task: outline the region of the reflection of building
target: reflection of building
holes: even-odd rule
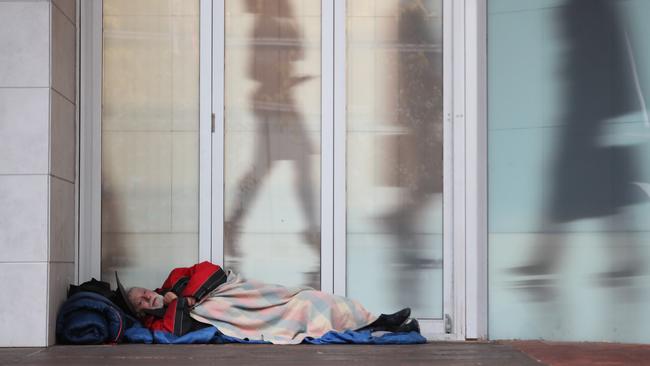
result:
[[[226,0],[227,13],[212,24],[225,24],[224,59],[202,39],[200,16],[199,1],[161,1],[155,10],[140,2],[104,1],[104,19],[95,2],[84,2],[77,16],[75,0],[50,2],[0,1],[0,248],[0,292],[13,295],[0,298],[0,346],[32,346],[52,344],[55,314],[69,284],[118,269],[153,286],[169,267],[202,259],[221,260],[223,221],[235,210],[237,182],[254,164],[256,118],[250,102],[259,110],[280,110],[302,120],[306,137],[297,152],[284,143],[269,148],[280,155],[246,217],[248,270],[269,280],[304,282],[304,273],[318,262],[324,289],[344,291],[378,309],[423,300],[418,310],[438,336],[449,326],[450,338],[505,338],[650,342],[643,326],[649,323],[650,282],[644,268],[650,261],[647,190],[650,181],[646,94],[650,87],[650,43],[645,37],[650,3],[627,0],[561,0],[542,3],[533,1],[467,0],[464,15],[443,7],[451,0],[348,1],[346,20],[338,12],[324,12],[321,1],[249,1],[256,6],[274,4],[269,24],[276,24],[292,4],[299,37],[276,26],[277,37],[249,37],[256,21],[242,1]],[[322,238],[320,258],[303,246],[303,231],[315,225],[304,215],[295,191],[291,152],[308,161]],[[611,209],[566,220],[548,220],[546,208],[553,199],[555,207],[577,209],[570,199],[595,191],[597,199],[579,201]],[[552,271],[526,271],[536,246],[562,245]],[[563,152],[582,147],[593,152],[567,162],[570,171],[559,180]],[[281,99],[255,100],[257,86],[282,85]],[[296,129],[288,117],[278,117],[275,133],[285,137]],[[419,235],[427,243],[406,256],[401,243]],[[615,271],[631,254],[638,260],[635,271]],[[540,301],[531,301],[523,287],[542,288]],[[636,195],[620,205],[617,195],[628,188]],[[573,178],[582,169],[599,172],[590,179]],[[624,175],[618,156],[602,153],[626,151]],[[561,15],[577,6],[583,6],[568,22]],[[567,199],[551,194],[556,185],[566,189]],[[619,273],[615,281],[603,281],[602,272]],[[419,268],[418,277],[404,276],[408,267]],[[278,57],[260,54],[250,55],[256,47]],[[334,24],[347,24],[343,38]],[[405,293],[396,297],[395,278]],[[34,299],[16,308],[15,299]],[[214,134],[210,128],[210,113],[215,112]],[[546,221],[563,224],[549,229]],[[466,18],[465,27],[452,21]]]

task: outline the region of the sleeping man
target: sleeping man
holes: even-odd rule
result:
[[[231,271],[227,273],[220,267],[209,262],[202,262],[191,267],[173,269],[161,287],[154,291],[139,287],[133,287],[126,291],[118,279],[118,286],[132,312],[151,330],[159,330],[181,335],[208,326],[215,326],[225,335],[245,339],[268,341],[275,344],[300,344],[305,337],[320,337],[329,331],[362,330],[400,332],[419,332],[419,325],[415,319],[410,318],[410,309],[406,308],[393,314],[376,316],[372,314],[356,301],[315,290],[309,287],[287,287],[246,280]]]

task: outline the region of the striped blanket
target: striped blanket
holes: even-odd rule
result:
[[[193,309],[191,316],[198,321],[215,326],[225,335],[243,339],[262,340],[277,344],[297,344],[302,342],[305,337],[319,337],[331,330],[341,331],[358,329],[374,321],[377,317],[370,313],[356,301],[314,290],[309,287],[295,287],[289,288],[245,279],[229,270],[227,281],[207,296]]]

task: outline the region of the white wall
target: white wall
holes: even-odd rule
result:
[[[68,284],[74,281],[75,255],[75,231],[76,121],[75,115],[76,85],[75,79],[76,39],[76,0],[53,0],[49,1],[0,1],[0,279],[0,346],[43,346],[55,343],[54,335],[56,312],[65,297]]]

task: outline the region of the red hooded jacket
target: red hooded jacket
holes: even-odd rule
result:
[[[173,269],[161,287],[155,290],[159,294],[163,295],[170,291],[176,294],[178,298],[174,300],[160,311],[154,311],[147,313],[143,321],[145,326],[153,331],[157,330],[170,332],[179,336],[191,331],[193,326],[196,321],[189,316],[191,309],[187,302],[187,297],[192,297],[199,301],[213,290],[226,281],[226,272],[219,266],[206,261],[190,267],[182,267]]]

